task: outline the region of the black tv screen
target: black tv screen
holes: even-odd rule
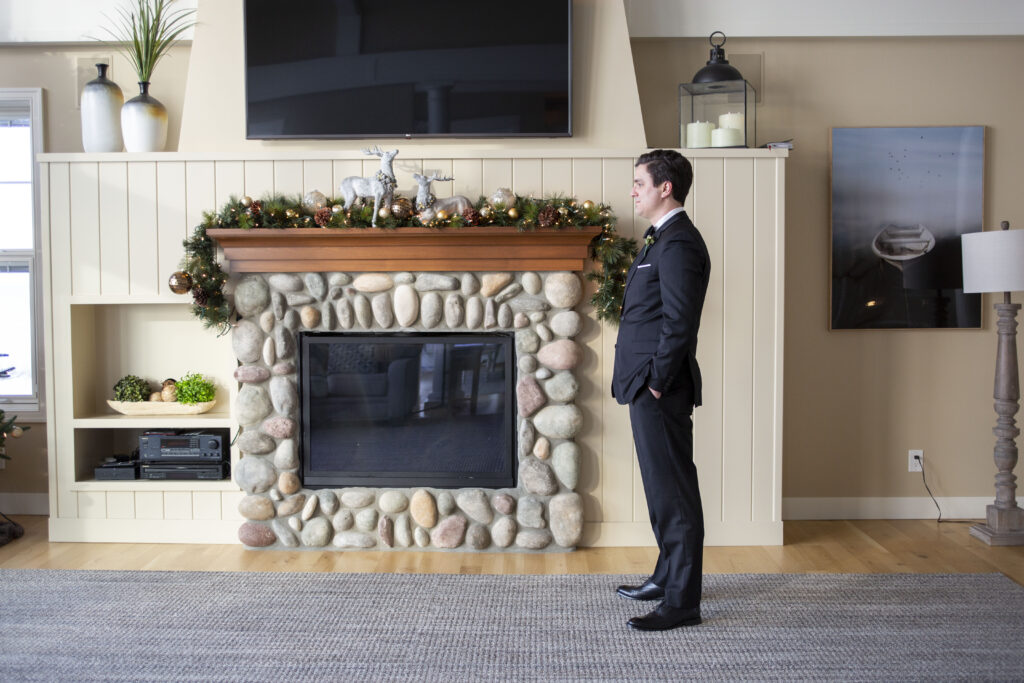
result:
[[[355,486],[510,487],[515,486],[514,413],[514,366],[513,337],[506,333],[464,334],[372,334],[305,332],[299,334],[299,368],[302,424],[301,439],[303,482],[307,488]]]
[[[571,62],[572,0],[522,0],[509,4],[464,0],[299,0],[283,4],[277,0],[245,0],[246,117],[248,139],[412,137],[550,137],[571,135]]]

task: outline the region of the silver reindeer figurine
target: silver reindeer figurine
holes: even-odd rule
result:
[[[381,168],[374,176],[368,177],[353,176],[345,178],[339,185],[339,191],[345,201],[344,207],[347,211],[354,202],[357,197],[361,198],[374,197],[374,209],[372,221],[372,226],[376,228],[378,215],[381,205],[390,206],[393,198],[396,181],[392,167],[392,162],[400,150],[383,151],[378,145],[371,149],[361,149],[364,154],[375,156],[381,158]]]

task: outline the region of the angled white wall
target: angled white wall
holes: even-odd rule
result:
[[[1024,4],[1018,0],[976,0],[970,3],[959,0],[860,0],[856,2],[849,0],[823,2],[819,0],[774,0],[770,2],[755,0],[624,0],[631,37],[706,37],[719,29],[731,37],[933,36],[954,35],[1019,35],[1024,33]]]

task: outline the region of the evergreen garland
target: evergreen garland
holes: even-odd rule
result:
[[[216,260],[216,249],[214,241],[206,235],[207,224],[214,218],[209,214],[204,214],[204,223],[196,227],[192,237],[184,241],[185,256],[182,262],[182,269],[190,275],[193,283],[191,293],[193,297],[192,312],[207,328],[216,327],[221,334],[226,334],[230,329],[230,318],[232,311],[232,306],[223,293],[223,287],[228,278]]]
[[[468,226],[512,226],[521,231],[536,230],[541,216],[545,226],[563,229],[600,225],[603,230],[590,242],[589,253],[596,267],[585,276],[598,284],[591,301],[599,320],[618,325],[627,270],[637,252],[636,240],[619,237],[614,228],[615,218],[608,205],[560,197],[544,199],[518,197],[514,205],[497,209],[482,195],[471,210],[422,223],[416,215],[400,220],[391,214],[378,218],[378,227],[389,229],[404,227],[456,228]],[[234,310],[222,290],[228,278],[216,260],[216,244],[207,234],[207,229],[297,228],[356,229],[372,227],[373,203],[357,202],[348,210],[341,209],[340,200],[327,200],[328,207],[310,215],[302,208],[301,197],[274,195],[257,200],[232,198],[218,211],[204,213],[202,223],[196,227],[191,238],[184,241],[185,255],[180,268],[192,277],[193,313],[207,327],[217,327],[222,334],[230,330],[230,319]]]

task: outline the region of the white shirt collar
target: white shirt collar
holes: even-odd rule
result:
[[[684,211],[684,208],[680,206],[671,210],[659,219],[654,225],[656,231],[658,230],[668,221],[675,215]]]

